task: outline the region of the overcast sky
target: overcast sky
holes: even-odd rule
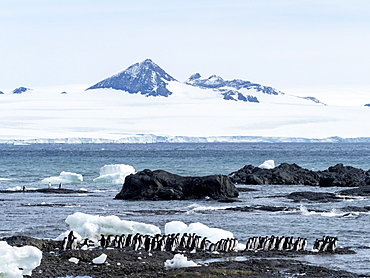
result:
[[[176,79],[183,81],[196,71],[205,77],[215,73],[226,79],[238,78],[272,86],[279,89],[295,87],[328,86],[370,86],[370,0],[362,0],[185,0],[139,0],[133,1],[114,0],[0,0],[0,91],[22,86],[31,87],[71,84],[92,84],[121,71],[134,63],[150,58]]]

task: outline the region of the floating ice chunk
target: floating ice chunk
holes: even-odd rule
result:
[[[65,222],[69,225],[70,229],[79,234],[82,238],[99,239],[101,234],[109,235],[110,234],[136,234],[134,233],[148,234],[152,235],[161,233],[160,229],[154,225],[137,222],[132,221],[122,220],[117,216],[111,215],[112,216],[107,216],[91,215],[79,212],[77,212],[72,215],[70,215],[66,218]],[[57,240],[62,240],[66,233],[64,233],[58,236]]]
[[[95,182],[103,183],[118,184],[123,184],[126,176],[130,174],[131,174],[135,173],[135,169],[130,165],[120,164],[116,164],[112,165],[106,165],[100,168],[100,176],[92,180]]]
[[[95,264],[101,264],[105,263],[106,259],[107,259],[107,255],[103,253],[104,254],[102,254],[98,257],[95,258],[91,261]]]
[[[9,245],[4,241],[0,241],[0,277],[13,278],[21,278],[25,275],[31,275],[33,269],[40,265],[42,257],[42,252],[37,248],[33,246],[13,247]]]
[[[78,264],[79,260],[78,258],[72,257],[67,261],[77,264]]]
[[[180,221],[172,221],[165,224],[165,232],[166,234],[170,234],[175,233],[175,234],[179,233],[181,234],[185,232],[182,232],[188,228],[188,226],[184,222]]]
[[[171,260],[166,260],[164,264],[164,266],[167,270],[170,269],[180,268],[187,267],[194,267],[201,266],[192,261],[188,261],[186,257],[181,254],[175,254],[173,259]]]
[[[80,174],[62,171],[58,177],[52,177],[46,178],[41,181],[42,184],[61,184],[59,183],[66,184],[72,184],[81,183],[83,180],[83,176]]]
[[[258,168],[265,169],[271,169],[275,168],[275,165],[274,160],[268,160],[266,161],[260,165],[259,164]]]
[[[201,223],[191,223],[189,226],[184,223],[180,221],[174,221],[166,223],[165,228],[165,232],[166,234],[177,233],[183,234],[184,233],[195,233],[200,236],[205,237],[212,242],[215,243],[220,240],[223,239],[230,238],[234,238],[233,233],[230,232],[222,229],[216,228],[211,228]]]

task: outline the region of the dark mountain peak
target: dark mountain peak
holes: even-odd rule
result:
[[[198,73],[194,73],[196,74],[191,75],[187,81],[185,82],[190,82],[195,80],[201,78],[201,75]]]
[[[31,90],[31,89],[24,87],[19,87],[15,89],[12,91],[12,94],[21,94],[27,91]]]
[[[125,70],[119,73],[101,81],[94,85],[88,88],[87,90],[103,88],[110,88],[118,90],[123,90],[133,94],[139,93],[146,96],[164,96],[166,97],[173,93],[166,88],[169,81],[177,81],[173,77],[166,73],[166,72],[150,59],[145,60],[134,64],[129,67]]]

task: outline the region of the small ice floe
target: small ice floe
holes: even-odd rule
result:
[[[275,168],[275,165],[274,160],[268,160],[266,161],[260,165],[259,164],[258,168],[265,169],[271,169]]]
[[[72,257],[67,261],[77,264],[78,264],[79,260],[78,258]]]
[[[102,254],[98,257],[97,257],[92,260],[93,264],[104,264],[107,258],[107,255],[103,253],[104,254]]]
[[[0,241],[0,277],[19,278],[23,278],[23,275],[32,275],[32,270],[41,264],[42,255],[42,251],[37,248],[33,246],[11,247],[8,243],[4,241]]]
[[[123,184],[126,176],[135,173],[135,169],[131,165],[119,164],[116,164],[112,165],[106,165],[100,168],[100,176],[92,180],[95,182],[102,183],[119,184]]]
[[[83,175],[74,173],[62,171],[59,176],[54,177],[50,177],[46,178],[41,181],[42,184],[78,184],[82,182],[83,180]]]
[[[69,215],[66,219],[65,222],[69,225],[70,229],[79,234],[82,238],[86,238],[98,240],[102,234],[108,235],[110,234],[114,235],[129,234],[135,234],[137,233],[154,235],[155,234],[161,234],[161,230],[155,225],[132,221],[125,220],[121,220],[118,216],[113,215],[107,216],[91,215],[79,212],[75,212],[73,215]],[[58,236],[55,240],[62,240],[70,232],[68,231]]]
[[[170,269],[180,268],[187,267],[194,267],[201,266],[192,261],[188,261],[186,257],[184,255],[180,254],[175,254],[173,259],[171,260],[166,260],[164,264],[164,266],[167,270]]]
[[[182,234],[186,233],[190,234],[195,233],[200,236],[205,237],[207,237],[211,242],[215,243],[220,240],[222,239],[229,238],[234,238],[233,233],[230,232],[222,229],[216,228],[211,228],[201,223],[192,223],[188,225],[180,221],[172,221],[165,224],[165,234],[179,233]]]

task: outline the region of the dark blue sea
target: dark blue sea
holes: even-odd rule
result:
[[[45,188],[41,180],[48,177],[57,176],[63,171],[81,174],[84,180],[79,184],[64,184],[64,188],[76,189],[85,188],[89,193],[64,195],[60,194],[26,193],[0,193],[0,238],[15,235],[23,235],[41,238],[55,238],[68,229],[65,219],[69,215],[78,212],[104,216],[117,215],[122,219],[142,222],[157,225],[163,231],[166,223],[177,219],[186,223],[200,222],[208,226],[228,230],[244,244],[249,237],[269,235],[282,236],[307,237],[310,250],[315,239],[327,235],[339,237],[339,247],[351,247],[357,254],[345,255],[309,255],[298,258],[314,264],[351,271],[356,273],[370,276],[370,214],[356,212],[344,213],[339,209],[348,206],[366,207],[370,205],[370,200],[365,198],[355,198],[333,203],[295,203],[288,199],[270,197],[296,191],[334,192],[344,188],[322,188],[298,185],[290,186],[277,185],[247,186],[258,191],[240,193],[239,198],[242,202],[229,204],[221,203],[211,200],[163,201],[125,201],[112,199],[121,190],[121,185],[98,183],[93,182],[94,178],[98,177],[100,168],[105,165],[118,164],[132,165],[137,172],[144,169],[162,169],[176,174],[188,176],[200,176],[212,174],[228,174],[250,164],[257,166],[268,160],[274,160],[276,165],[284,162],[297,164],[310,170],[323,170],[338,163],[366,170],[370,169],[370,144],[308,143],[229,143],[187,144],[166,143],[162,144],[64,144],[0,145],[0,190],[22,188]],[[248,205],[290,206],[293,210],[282,212],[266,212],[262,211],[242,212],[225,210],[226,207]],[[178,211],[171,214],[165,211]]]

